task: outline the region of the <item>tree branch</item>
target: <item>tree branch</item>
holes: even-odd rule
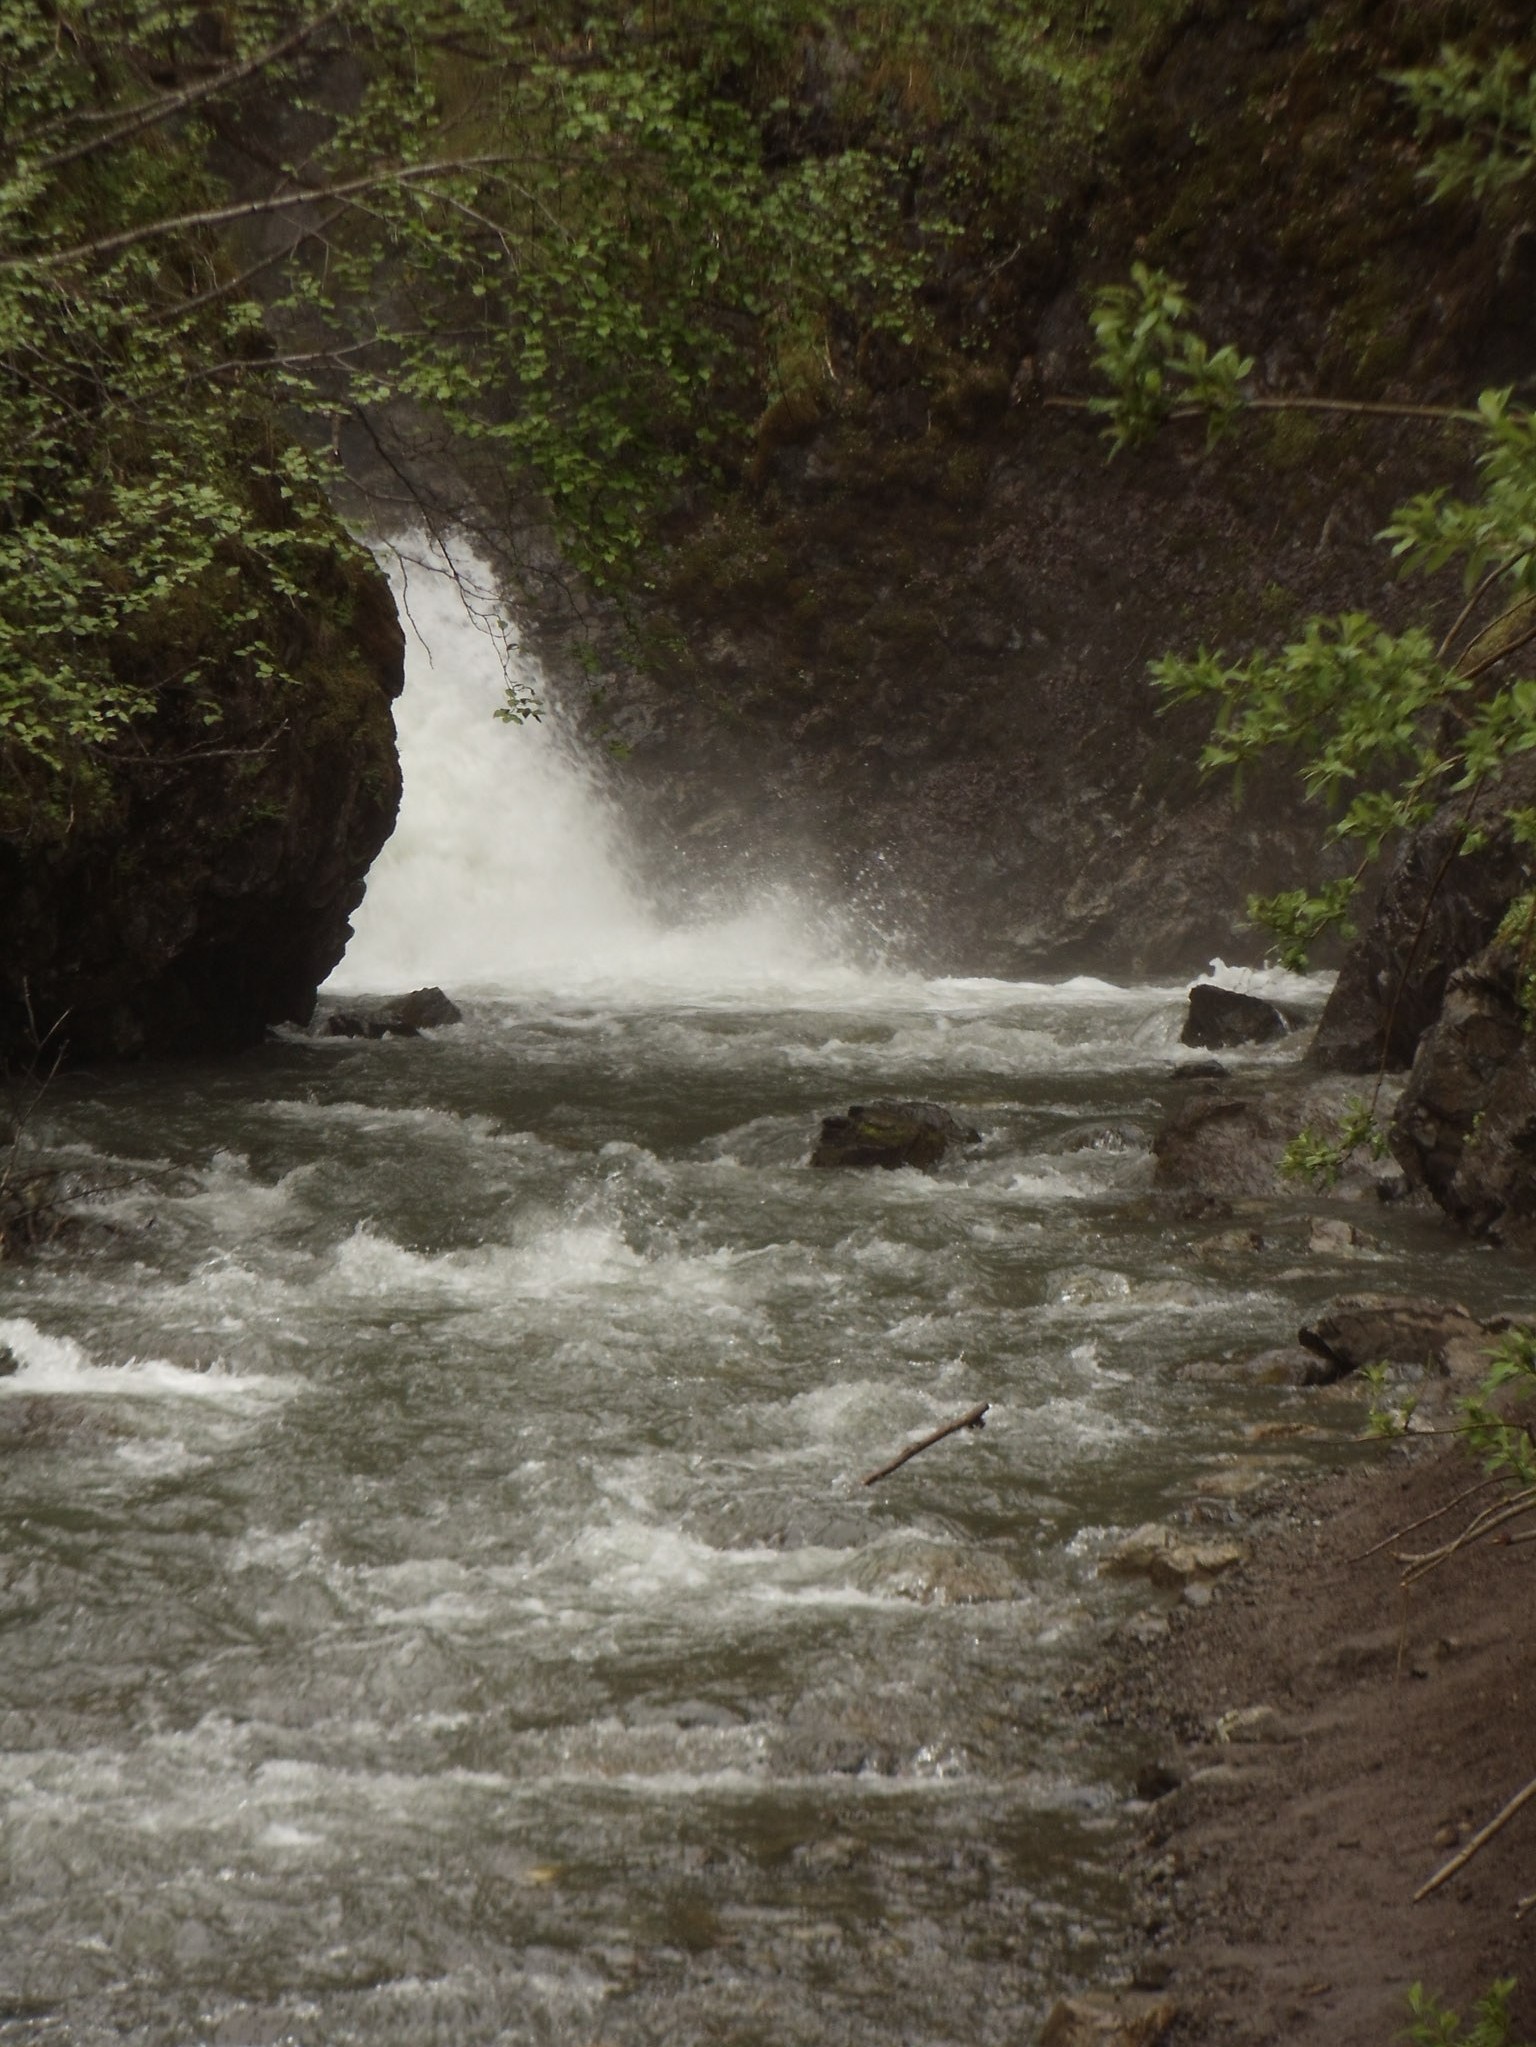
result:
[[[121,124],[107,132],[95,134],[39,160],[29,168],[44,172],[54,172],[103,149],[113,148],[122,142],[244,82],[297,49],[345,12],[345,0],[251,57],[182,90],[120,111]]]
[[[348,199],[382,187],[410,184],[424,178],[507,164],[515,159],[500,154],[399,166],[324,185],[302,186],[261,198],[205,209],[144,224],[60,251],[8,257],[0,261],[0,271],[51,270],[117,252],[147,240],[219,226],[268,215],[299,203]]]
[[[864,1486],[871,1486],[894,1472],[916,1455],[952,1434],[964,1430],[985,1428],[984,1418],[992,1403],[982,1402],[963,1415],[941,1426],[920,1439],[910,1444],[889,1462],[868,1474],[859,1482]]]

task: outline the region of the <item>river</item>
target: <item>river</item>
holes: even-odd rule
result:
[[[1376,1242],[1351,1259],[1302,1252],[1313,1198],[1276,1204],[1264,1224],[1281,1250],[1247,1257],[1149,1205],[1148,1134],[1174,1080],[1185,988],[924,979],[858,952],[834,918],[785,894],[693,929],[667,928],[628,880],[621,833],[551,726],[497,726],[494,654],[430,583],[414,589],[412,676],[401,714],[408,797],[337,985],[386,991],[437,978],[464,1002],[465,1023],[407,1042],[285,1038],[238,1062],[72,1075],[48,1091],[32,1132],[98,1187],[89,1244],[0,1269],[0,1338],[19,1368],[0,1380],[0,1782],[7,1856],[0,1893],[0,2043],[7,2047],[548,2042],[563,2047],[1017,2047],[1058,1994],[1134,1950],[1119,1871],[1138,1756],[1079,1711],[1066,1688],[1117,1625],[1161,1596],[1098,1574],[1116,1532],[1201,1499],[1219,1524],[1235,1473],[1354,1454],[1355,1398],[1192,1382],[1183,1366],[1287,1339],[1306,1304],[1361,1284],[1495,1298],[1506,1274],[1419,1215],[1352,1211]],[[877,1093],[939,1098],[981,1128],[983,1144],[932,1173],[813,1173],[804,1162],[820,1116]],[[987,1399],[991,1415],[870,1489],[857,1481],[911,1438]],[[1316,1009],[1323,983],[1287,984]]]

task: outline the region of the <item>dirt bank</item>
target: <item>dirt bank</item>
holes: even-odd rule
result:
[[[1536,1800],[1433,1896],[1415,1904],[1413,1894],[1536,1773],[1536,1546],[1476,1545],[1404,1593],[1392,1552],[1425,1551],[1461,1526],[1462,1508],[1368,1557],[1383,1539],[1445,1506],[1480,1475],[1457,1451],[1392,1448],[1376,1462],[1307,1490],[1252,1564],[1201,1612],[1178,1611],[1169,1640],[1128,1650],[1104,1709],[1146,1733],[1148,1755],[1182,1781],[1150,1808],[1142,1866],[1150,1955],[1142,1976],[1166,1981],[1180,2013],[1171,2038],[1182,2047],[1383,2047],[1403,2036],[1406,1987],[1419,1980],[1462,2011],[1498,1975],[1518,1976],[1516,2040],[1536,2039],[1536,1904],[1517,1918],[1518,1901],[1536,1892]]]

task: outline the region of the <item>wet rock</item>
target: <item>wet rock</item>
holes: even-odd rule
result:
[[[1279,1169],[1287,1146],[1307,1128],[1327,1133],[1337,1129],[1357,1091],[1341,1080],[1252,1092],[1205,1087],[1167,1112],[1153,1140],[1155,1189],[1195,1197],[1207,1203],[1224,1199],[1271,1197],[1294,1190]],[[1353,1186],[1373,1191],[1380,1174],[1378,1162],[1358,1159],[1347,1166],[1340,1192],[1347,1194]]]
[[[1273,1744],[1286,1742],[1294,1738],[1294,1729],[1274,1707],[1267,1704],[1257,1704],[1249,1707],[1230,1710],[1218,1717],[1214,1724],[1215,1740],[1222,1744]]]
[[[1290,1033],[1301,1020],[1297,1012],[1286,1010],[1264,999],[1209,983],[1198,983],[1190,988],[1188,1013],[1181,1034],[1181,1044],[1212,1051],[1249,1044],[1269,1043]]]
[[[462,1013],[439,987],[427,987],[376,1004],[330,1013],[319,1026],[319,1035],[381,1039],[388,1036],[417,1037],[421,1031],[462,1022]]]
[[[1391,1134],[1392,1149],[1412,1186],[1426,1189],[1438,1205],[1470,1231],[1496,1240],[1536,1236],[1536,1062],[1524,1002],[1520,961],[1511,947],[1491,946],[1451,977],[1440,1018],[1423,1038],[1410,1080],[1395,1113]]]
[[[1150,1141],[1149,1134],[1141,1124],[1127,1122],[1089,1125],[1070,1133],[1061,1143],[1060,1150],[1065,1153],[1089,1151],[1120,1153],[1133,1153],[1148,1150]]]
[[[1101,1574],[1115,1576],[1144,1576],[1163,1589],[1179,1590],[1195,1580],[1209,1580],[1245,1562],[1248,1554],[1243,1544],[1231,1540],[1202,1539],[1159,1524],[1144,1524],[1114,1547],[1100,1565]]]
[[[1258,1229],[1236,1229],[1219,1233],[1203,1240],[1198,1247],[1203,1254],[1220,1257],[1249,1255],[1263,1252],[1267,1247],[1263,1234]]]
[[[1205,1199],[1269,1195],[1282,1191],[1277,1165],[1282,1152],[1304,1124],[1304,1115],[1284,1113],[1265,1097],[1203,1091],[1167,1116],[1154,1138],[1154,1185],[1162,1190],[1198,1192]]]
[[[1304,1349],[1332,1363],[1335,1377],[1376,1363],[1420,1368],[1436,1373],[1477,1373],[1496,1339],[1492,1331],[1460,1304],[1413,1296],[1364,1293],[1336,1297],[1299,1329],[1298,1340]]]
[[[1312,1387],[1331,1383],[1343,1375],[1335,1360],[1298,1345],[1270,1347],[1234,1364],[1232,1377],[1241,1383],[1273,1386]]]
[[[14,1375],[20,1370],[20,1361],[14,1352],[8,1345],[0,1344],[0,1379]]]
[[[869,1845],[853,1836],[835,1835],[826,1838],[801,1844],[792,1851],[791,1860],[812,1873],[828,1873],[849,1871],[869,1859]]]
[[[1310,1221],[1307,1249],[1315,1255],[1353,1257],[1374,1249],[1374,1240],[1365,1232],[1345,1219],[1326,1217],[1313,1217]]]
[[[1154,2047],[1166,2037],[1177,2015],[1177,2006],[1165,1996],[1137,1992],[1087,1993],[1057,2000],[1039,2037],[1039,2047]]]
[[[888,1169],[910,1166],[928,1169],[938,1164],[952,1146],[980,1144],[980,1132],[959,1123],[951,1113],[933,1102],[882,1100],[850,1107],[846,1115],[824,1118],[816,1146],[808,1162],[814,1167],[878,1167]]]
[[[1176,1064],[1170,1069],[1170,1077],[1181,1081],[1220,1080],[1228,1077],[1229,1069],[1216,1059],[1184,1061]]]
[[[1516,765],[1500,781],[1471,820],[1483,830],[1483,844],[1473,853],[1459,853],[1468,821],[1467,798],[1459,797],[1407,841],[1387,877],[1368,925],[1349,950],[1306,1057],[1312,1067],[1359,1075],[1409,1067],[1422,1037],[1438,1017],[1452,977],[1490,943],[1513,898],[1527,885],[1528,850],[1518,845],[1502,813],[1536,795],[1536,768]]]
[[[689,1699],[670,1704],[638,1703],[627,1709],[624,1716],[626,1724],[634,1728],[675,1727],[684,1730],[733,1731],[744,1724],[743,1715],[734,1709],[713,1701],[698,1699]]]
[[[1203,1473],[1195,1480],[1193,1489],[1198,1499],[1240,1501],[1271,1488],[1297,1470],[1300,1460],[1293,1458],[1272,1458],[1262,1461],[1251,1459]]]
[[[854,1570],[855,1581],[869,1591],[909,1598],[925,1605],[963,1605],[1016,1599],[1020,1589],[1016,1574],[1003,1555],[971,1545],[946,1545],[925,1540],[877,1547],[860,1558]]]

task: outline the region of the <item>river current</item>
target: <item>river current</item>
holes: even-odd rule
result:
[[[390,992],[435,978],[464,1003],[464,1023],[409,1042],[287,1038],[235,1063],[70,1076],[49,1090],[31,1131],[97,1187],[89,1243],[0,1270],[0,1337],[18,1368],[0,1381],[0,2041],[8,2047],[547,2042],[563,2047],[1000,2047],[1029,2040],[1054,1994],[1112,1968],[1134,1945],[1119,1872],[1138,1757],[1076,1708],[1067,1687],[1115,1626],[1164,1597],[1098,1573],[1117,1532],[1196,1502],[1219,1525],[1246,1471],[1355,1455],[1356,1399],[1188,1379],[1186,1366],[1287,1340],[1303,1308],[1346,1286],[1410,1287],[1508,1303],[1503,1274],[1414,1214],[1351,1210],[1373,1241],[1350,1256],[1302,1252],[1316,1199],[1272,1205],[1262,1255],[1151,1207],[1148,1133],[1174,1091],[1185,987],[925,980],[857,953],[842,930],[787,895],[693,928],[667,928],[633,892],[617,831],[550,729],[497,726],[492,653],[430,584],[414,592],[412,677],[401,713],[407,812],[376,873],[339,986]],[[821,1116],[879,1093],[941,1099],[984,1135],[933,1174],[812,1172],[804,1162]],[[988,1427],[941,1442],[875,1488],[858,1480],[909,1440],[985,1399]],[[1315,1009],[1324,984],[1287,984]]]

